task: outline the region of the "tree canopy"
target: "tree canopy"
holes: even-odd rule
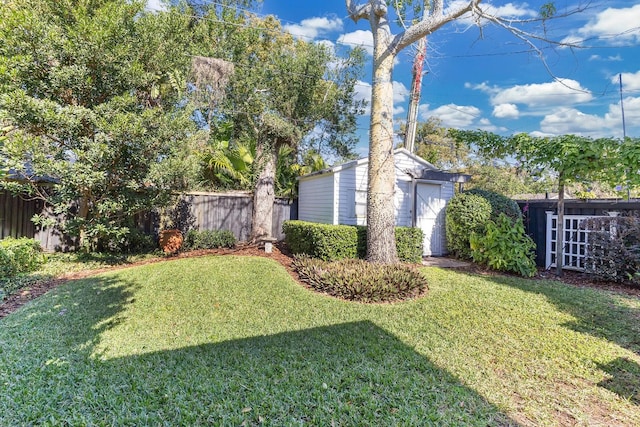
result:
[[[49,201],[56,213],[68,216],[63,228],[67,234],[79,236],[81,246],[95,248],[100,245],[117,245],[127,238],[132,215],[162,204],[166,192],[151,179],[154,169],[161,167],[175,145],[186,139],[192,127],[188,111],[178,106],[180,89],[171,82],[171,73],[187,66],[189,59],[175,53],[183,51],[189,22],[185,16],[174,13],[146,14],[144,1],[105,0],[86,2],[60,2],[52,0],[16,0],[4,5],[0,11],[0,107],[5,124],[15,127],[7,137],[2,152],[9,165],[22,180],[15,189]],[[38,184],[43,177],[54,184],[52,189]]]

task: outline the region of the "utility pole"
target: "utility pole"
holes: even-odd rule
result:
[[[623,144],[626,140],[626,132],[625,115],[623,101],[623,92],[622,75],[620,72],[619,77],[620,100],[621,108],[622,121],[623,135]],[[629,177],[627,177],[627,202],[631,202],[630,186]],[[631,171],[627,170],[627,175],[629,175]]]
[[[417,42],[417,49],[412,70],[412,82],[410,94],[410,100],[408,110],[404,145],[407,150],[413,153],[417,126],[417,120],[418,108],[420,100],[424,62],[426,57],[427,41],[425,36]]]

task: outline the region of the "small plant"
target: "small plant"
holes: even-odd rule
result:
[[[45,259],[39,242],[33,239],[25,238],[14,238],[8,237],[0,241],[0,277],[11,277],[21,273],[26,273],[35,270],[44,263]]]
[[[219,248],[233,248],[236,243],[236,239],[233,233],[228,230],[190,230],[186,235],[183,247],[187,250],[214,249]]]
[[[588,247],[585,262],[585,270],[601,280],[622,283],[630,283],[640,287],[640,218],[634,217],[613,217],[609,218],[596,218],[586,221],[585,226],[593,231],[589,232]]]
[[[446,209],[446,234],[448,249],[451,253],[461,258],[467,259],[471,259],[471,253],[469,237],[472,232],[480,233],[484,233],[484,226],[491,217],[492,208],[489,202],[484,198],[477,195],[465,193],[459,193],[450,200]]]
[[[384,265],[372,264],[360,259],[347,259],[330,262],[304,256],[297,256],[293,264],[301,279],[317,291],[348,300],[371,303],[376,302],[387,302],[404,300],[416,297],[428,289],[426,278],[415,268],[404,265]]]
[[[532,277],[537,271],[533,256],[535,245],[533,241],[525,232],[522,220],[514,221],[502,212],[496,221],[488,221],[483,233],[475,232],[471,233],[470,240],[471,255],[474,261],[486,265],[490,268],[500,271],[513,272],[526,277]]]

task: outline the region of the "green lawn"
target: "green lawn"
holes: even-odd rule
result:
[[[578,289],[557,283],[471,275],[428,267],[423,270],[430,282],[430,292],[420,300],[388,305],[368,305],[345,302],[314,293],[296,284],[279,264],[264,258],[214,256],[170,261],[126,269],[67,283],[0,321],[0,425],[254,425],[479,425],[640,425],[640,300],[591,289]]]

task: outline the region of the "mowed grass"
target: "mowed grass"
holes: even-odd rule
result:
[[[153,263],[67,283],[0,321],[0,425],[387,425],[478,425],[640,425],[640,300],[592,289],[580,289],[552,282],[472,275],[425,267],[431,290],[422,299],[396,304],[367,305],[347,302],[316,294],[294,282],[280,265],[266,258],[214,256]]]

